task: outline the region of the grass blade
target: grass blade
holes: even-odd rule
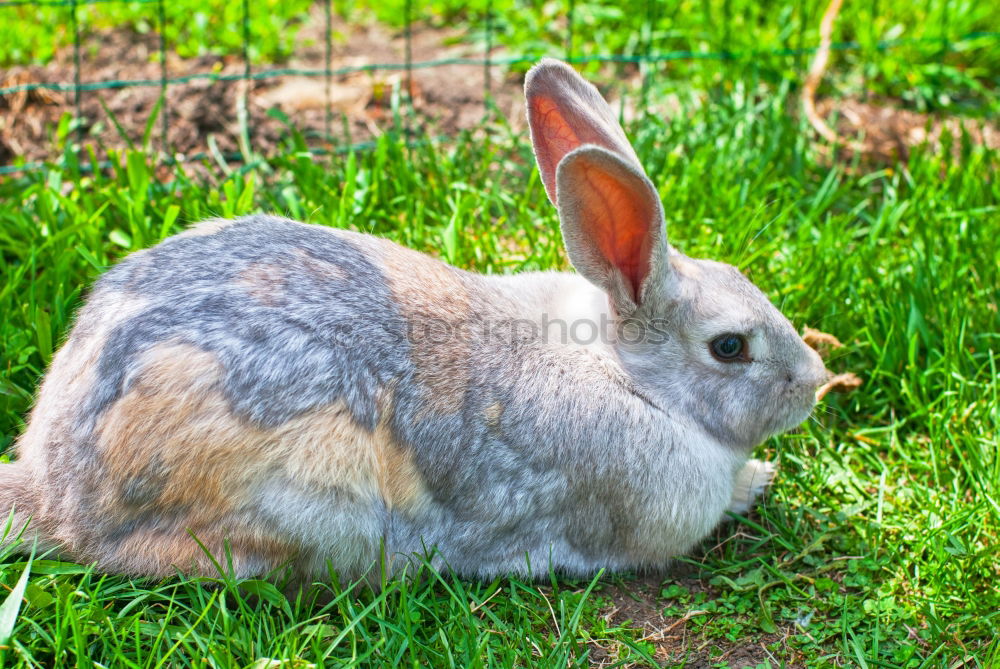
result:
[[[0,606],[0,645],[6,645],[11,638],[29,579],[34,553],[33,549],[31,555],[25,565],[21,575],[14,587]]]

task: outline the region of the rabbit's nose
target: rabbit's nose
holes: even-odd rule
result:
[[[821,363],[819,367],[812,377],[812,386],[814,389],[818,389],[826,385],[835,377],[835,373],[831,371]]]
[[[827,369],[818,355],[813,359],[811,359],[809,364],[796,375],[800,386],[804,389],[814,390],[826,384],[834,377],[834,373]]]
[[[818,352],[810,347],[806,347],[809,367],[809,372],[806,377],[811,381],[814,387],[818,387],[829,381],[834,375],[825,365],[823,359]]]

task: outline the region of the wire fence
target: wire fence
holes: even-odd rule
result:
[[[733,48],[662,50],[656,47],[653,28],[664,6],[660,0],[646,0],[644,22],[629,53],[592,53],[583,49],[578,39],[575,0],[566,0],[564,48],[561,53],[512,53],[504,48],[504,35],[498,29],[490,0],[476,18],[481,28],[481,51],[479,56],[446,57],[421,60],[414,58],[413,39],[415,20],[412,0],[405,0],[402,36],[404,44],[402,61],[334,66],[334,0],[321,0],[323,25],[322,67],[281,67],[254,65],[250,55],[254,40],[251,18],[255,9],[252,0],[240,0],[240,65],[236,71],[212,71],[171,74],[167,65],[171,57],[167,36],[167,0],[0,0],[0,22],[6,9],[22,7],[59,7],[67,11],[72,41],[72,81],[29,81],[0,86],[0,102],[10,96],[47,92],[71,95],[77,151],[86,143],[88,126],[84,108],[85,97],[103,92],[135,88],[159,89],[159,96],[147,119],[158,126],[157,147],[164,162],[205,159],[204,152],[180,157],[171,144],[171,89],[184,84],[242,82],[236,111],[245,110],[240,121],[248,144],[242,153],[226,154],[225,160],[245,159],[246,149],[253,150],[254,135],[251,117],[245,113],[254,94],[254,82],[275,82],[292,76],[322,80],[325,97],[321,132],[315,133],[315,151],[346,151],[370,145],[339,140],[332,131],[336,115],[332,93],[336,78],[357,73],[397,72],[403,75],[399,93],[404,111],[399,131],[414,135],[408,121],[412,106],[414,72],[455,65],[481,69],[481,100],[483,117],[489,113],[495,69],[534,63],[542,55],[555,55],[575,64],[604,63],[640,65],[642,91],[647,91],[651,78],[657,75],[656,65],[674,61],[744,61],[767,57],[789,57],[797,59],[795,69],[802,72],[802,58],[816,52],[816,45],[779,46],[771,48]],[[85,80],[83,66],[87,57],[79,12],[87,6],[111,3],[147,5],[154,29],[159,70],[156,77]],[[949,12],[946,0],[935,35],[887,39],[864,45],[856,41],[833,42],[831,48],[838,51],[873,50],[879,52],[902,47],[929,46],[940,56],[977,40],[1000,40],[1000,32],[979,31],[949,35]],[[0,175],[45,168],[45,161],[27,162],[15,155],[15,160],[0,166]],[[62,159],[73,154],[67,150]]]

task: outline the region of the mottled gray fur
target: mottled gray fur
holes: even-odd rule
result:
[[[359,423],[374,428],[376,390],[406,372],[407,353],[404,326],[378,269],[342,235],[270,216],[252,216],[211,235],[174,238],[116,266],[98,281],[95,292],[111,288],[150,297],[154,302],[148,310],[120,324],[110,337],[99,361],[100,380],[80,418],[90,422],[127,390],[133,364],[142,352],[160,342],[177,339],[216,354],[226,371],[225,390],[238,413],[263,426],[275,426],[311,408],[343,398]],[[249,298],[236,279],[255,262],[281,267],[285,280],[280,301],[269,305]],[[343,280],[303,270],[298,252],[342,269],[347,275]],[[350,325],[352,339],[364,340],[364,349],[349,348],[338,341],[346,323]]]

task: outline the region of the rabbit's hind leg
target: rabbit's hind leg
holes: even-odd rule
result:
[[[31,516],[35,512],[34,498],[27,471],[24,466],[18,463],[11,464],[0,464],[0,547],[11,543],[21,534],[21,530],[27,525]]]
[[[293,560],[296,554],[293,547],[260,534],[242,530],[224,534],[217,528],[200,531],[179,526],[168,528],[151,527],[138,529],[120,540],[110,541],[92,552],[98,557],[97,566],[100,570],[127,574],[139,577],[161,578],[179,573],[195,577],[261,578]]]

